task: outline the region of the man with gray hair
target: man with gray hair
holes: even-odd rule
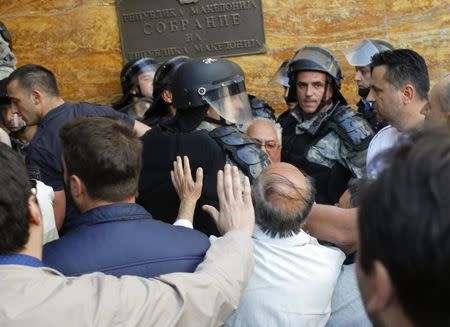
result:
[[[281,161],[281,153],[282,131],[281,125],[269,119],[265,118],[256,118],[246,127],[246,134],[250,137],[254,139],[257,143],[261,145],[261,150],[267,154],[269,158],[272,163]]]
[[[311,182],[293,165],[286,163],[271,163],[255,181],[252,191],[256,223],[253,235],[255,246],[255,269],[236,312],[227,322],[225,326],[325,326],[331,311],[331,297],[345,256],[339,249],[320,245],[316,239],[305,233],[302,229],[314,202],[315,192]]]
[[[445,125],[450,128],[450,74],[447,74],[444,78],[437,83],[431,90],[428,95],[427,101],[420,111],[421,114],[425,116],[425,123],[428,124],[433,123],[431,124]]]

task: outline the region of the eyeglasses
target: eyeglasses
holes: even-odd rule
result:
[[[278,142],[272,141],[262,142],[256,139],[254,139],[255,142],[262,147],[265,147],[268,152],[271,152],[276,150],[280,148],[280,144],[276,143]]]

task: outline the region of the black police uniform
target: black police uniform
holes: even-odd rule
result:
[[[223,168],[228,158],[246,175],[251,179],[258,176],[263,167],[268,164],[268,158],[248,136],[229,126],[219,127],[210,131],[204,129],[187,132],[181,132],[170,122],[163,122],[142,136],[143,148],[143,165],[140,177],[138,202],[156,217],[168,223],[172,223],[176,220],[179,204],[179,200],[170,178],[170,172],[173,168],[173,162],[177,156],[189,156],[191,171],[195,172],[199,166],[203,169],[203,189],[195,211],[194,228],[208,235],[220,235],[212,218],[201,209],[201,205],[208,204],[218,208],[217,185],[217,172]]]

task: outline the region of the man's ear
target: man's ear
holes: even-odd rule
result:
[[[408,104],[412,102],[416,95],[416,91],[414,86],[410,84],[406,84],[401,88],[402,96],[402,100],[404,104]]]
[[[164,89],[161,94],[162,99],[167,103],[172,104],[172,101],[173,99],[171,91]]]
[[[31,225],[40,226],[42,223],[42,217],[41,212],[39,206],[37,202],[37,199],[35,195],[30,195],[28,199],[28,216],[29,224]]]
[[[372,290],[371,295],[369,299],[367,299],[366,306],[367,312],[370,314],[374,314],[385,310],[389,306],[393,299],[395,295],[395,293],[389,273],[386,268],[379,260],[375,260],[373,264],[373,269],[368,277],[372,285]]]
[[[32,90],[31,93],[32,100],[34,105],[38,105],[42,103],[43,97],[42,93],[38,90]]]
[[[70,175],[69,178],[70,183],[69,181],[71,195],[75,198],[77,198],[84,194],[86,190],[84,182],[76,175]]]
[[[326,99],[331,99],[333,97],[334,93],[334,88],[333,84],[335,82],[330,83],[326,91],[327,92],[326,97]]]

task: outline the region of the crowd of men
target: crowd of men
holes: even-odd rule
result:
[[[425,58],[411,49],[396,49],[386,41],[365,39],[342,51],[350,65],[355,66],[355,80],[360,100],[354,110],[340,91],[343,80],[341,67],[333,51],[318,45],[303,46],[281,65],[269,84],[283,86],[287,110],[276,118],[274,110],[258,95],[247,94],[244,73],[239,65],[226,59],[175,57],[161,64],[149,57],[126,62],[119,76],[124,96],[110,106],[62,99],[55,74],[37,63],[17,67],[10,34],[0,22],[0,107],[1,112],[0,185],[0,326],[222,326],[411,326],[450,325],[450,316],[445,307],[450,294],[450,235],[450,76],[445,76],[431,89]]]

